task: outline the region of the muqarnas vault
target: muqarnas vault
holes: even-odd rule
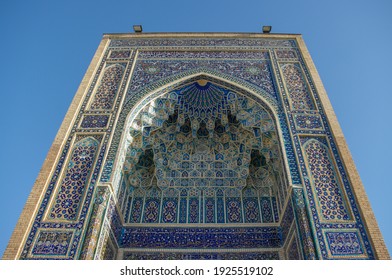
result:
[[[3,258],[8,259],[314,259],[388,259],[389,255],[329,101],[316,70],[300,35],[248,34],[144,33],[140,34],[108,34],[104,36],[70,107],[31,193]]]

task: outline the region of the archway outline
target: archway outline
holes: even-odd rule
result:
[[[184,73],[176,75],[176,80],[172,77],[169,79],[175,81],[169,81],[165,84],[161,81],[155,83],[147,88],[155,88],[149,91],[144,89],[135,94],[130,98],[128,98],[122,108],[118,124],[114,133],[122,133],[118,140],[113,136],[112,146],[120,147],[115,152],[115,161],[110,162],[111,158],[106,161],[111,165],[110,174],[104,182],[111,183],[114,189],[119,185],[120,174],[125,157],[127,143],[130,139],[128,129],[133,121],[143,108],[152,101],[169,92],[182,86],[196,81],[202,79],[207,80],[222,87],[230,89],[239,94],[250,98],[264,108],[269,114],[274,123],[275,128],[277,132],[279,142],[279,146],[284,165],[283,168],[289,188],[293,183],[292,178],[290,173],[293,169],[287,159],[286,146],[292,143],[285,143],[282,127],[286,127],[286,134],[288,131],[286,121],[283,111],[277,101],[272,99],[269,94],[258,88],[256,92],[255,88],[250,88],[246,85],[242,85],[232,79],[227,79],[227,75],[219,75],[211,74],[212,71],[196,71],[192,70],[193,74],[184,76]],[[141,93],[145,94],[140,98]],[[298,171],[297,163],[295,167]]]

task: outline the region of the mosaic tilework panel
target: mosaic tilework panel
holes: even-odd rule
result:
[[[292,109],[297,110],[315,110],[316,108],[310,91],[305,78],[301,69],[301,66],[297,63],[287,63],[281,65],[281,68],[283,76],[287,89],[290,98],[291,104]]]
[[[340,176],[344,186],[345,195],[347,195],[347,201],[344,201],[349,204],[350,216],[350,220],[325,220],[320,210],[317,194],[314,193],[314,187],[311,176],[307,177],[304,179],[306,190],[306,199],[308,200],[311,216],[311,222],[317,225],[313,232],[316,244],[321,248],[317,250],[320,259],[326,259],[335,258],[329,253],[328,245],[322,229],[325,229],[341,231],[343,229],[357,229],[360,234],[358,234],[362,239],[365,252],[366,250],[366,255],[351,258],[357,258],[374,259],[374,253],[364,226],[358,209],[344,168],[333,139],[332,137],[328,137],[328,143],[326,138],[320,137],[300,137],[300,143],[303,147],[306,141],[310,139],[315,139],[321,143],[330,154],[328,160],[332,160],[332,155],[333,153],[333,158],[336,162],[336,176]],[[309,171],[306,157],[302,159],[302,153],[299,153],[301,168],[306,176]],[[329,130],[327,126],[325,130]]]
[[[119,213],[115,203],[112,201],[110,205],[110,212],[107,213],[106,217],[110,222],[110,227],[113,239],[115,240],[117,245],[118,242],[121,238],[123,226],[123,221],[120,214]]]
[[[145,203],[144,212],[144,216],[143,222],[146,223],[155,223],[159,222],[160,203],[160,199],[148,198]]]
[[[215,198],[211,197],[207,197],[206,199],[205,197],[205,209],[204,213],[205,213],[204,219],[205,223],[215,223],[216,221],[215,215],[216,211],[215,208],[216,210]]]
[[[278,59],[296,59],[297,57],[296,52],[293,50],[276,50],[275,52]]]
[[[200,221],[200,199],[197,197],[190,197],[189,200],[188,205],[189,203],[188,218],[188,223],[199,223]]]
[[[294,117],[295,125],[297,130],[323,130],[323,127],[321,117],[318,115],[311,115],[295,114]]]
[[[129,58],[131,53],[132,52],[128,50],[120,51],[116,51],[114,50],[110,52],[110,54],[109,58],[112,59],[122,59]]]
[[[250,223],[257,223],[261,222],[259,207],[257,198],[251,197],[245,197],[247,198],[243,198],[243,203],[244,215],[245,221],[243,222]],[[277,211],[276,208],[275,211]]]
[[[277,201],[276,197],[271,197],[272,205],[272,207],[273,211],[272,209],[274,216],[275,222],[279,222],[279,213],[278,208]]]
[[[86,115],[82,120],[80,127],[83,128],[104,128],[107,126],[110,116],[111,115]]]
[[[187,253],[179,252],[125,252],[123,256],[123,260],[279,260],[279,252],[218,252],[185,252]]]
[[[227,222],[230,223],[241,223],[242,221],[242,213],[241,208],[242,210],[241,201],[239,198],[232,198],[228,197],[226,202],[227,210],[226,209],[227,217]]]
[[[235,51],[163,51],[140,51],[138,58],[141,59],[171,59],[169,60],[178,59],[233,59],[238,60],[242,59],[263,60],[270,59],[269,55],[267,51],[254,51],[250,52],[242,51],[241,52]]]
[[[334,164],[331,159],[329,149],[327,146],[316,139],[312,139],[304,143],[304,149],[312,179],[316,197],[317,197],[319,205],[319,210],[324,220],[350,220],[350,216],[346,206],[345,198],[340,185],[339,178],[335,170]]]
[[[316,251],[314,247],[314,242],[312,234],[310,227],[309,219],[305,207],[305,203],[303,189],[297,188],[293,188],[293,197],[297,223],[300,236],[298,239],[303,249],[305,259],[312,260],[316,259]]]
[[[125,213],[125,219],[129,221],[131,223],[139,223],[142,219],[142,212],[144,200],[142,197],[135,197],[132,202],[131,197],[128,202],[128,207],[125,209],[127,210]],[[128,219],[128,215],[130,212],[130,216]],[[132,203],[132,208],[130,208],[131,206],[131,201]],[[148,220],[148,218],[147,218],[143,220]],[[130,209],[132,209],[131,212],[130,211],[129,213]],[[148,211],[146,214],[148,215]]]
[[[292,260],[297,260],[301,259],[300,256],[300,254],[298,250],[299,249],[297,243],[296,238],[295,236],[289,246],[289,248],[287,254],[287,259]]]
[[[359,235],[358,231],[325,231],[325,235],[330,253],[332,257],[338,258],[351,257],[356,257],[360,258],[367,257],[364,249],[362,243],[361,238]]]
[[[268,104],[267,109],[270,106],[277,109],[278,108],[276,92],[272,95],[265,91],[258,86],[243,79],[238,78],[234,75],[230,73],[226,73],[218,70],[220,68],[213,68],[205,66],[201,63],[195,68],[184,68],[183,70],[156,81],[151,82],[148,86],[144,86],[136,92],[128,91],[126,102],[127,103],[132,99],[136,98],[136,99],[145,97],[147,94],[149,96],[141,100],[144,101],[137,106],[137,111],[154,98],[170,91],[182,88],[186,85],[199,80],[204,79],[213,83],[219,84],[221,87],[232,90],[242,95],[253,98],[258,98],[244,89],[234,86],[234,84],[243,86],[263,97],[263,100],[267,101]],[[131,108],[129,103],[124,105],[127,109]],[[147,60],[147,62],[157,62],[154,60]],[[265,104],[265,102],[260,100],[260,104]],[[152,91],[154,95],[150,95]],[[171,84],[170,87],[166,85]],[[166,87],[163,90],[162,87]],[[135,102],[136,100],[131,101]]]
[[[120,248],[275,248],[281,246],[281,236],[278,227],[249,227],[208,228],[192,227],[188,228],[158,227],[124,227],[119,242]]]
[[[270,223],[274,221],[272,208],[271,201],[269,197],[261,197],[260,199],[260,203],[261,211],[263,222],[268,223]]]
[[[176,198],[164,198],[162,202],[162,212],[161,221],[164,223],[173,223],[177,221],[177,217],[178,199]]]
[[[222,38],[163,38],[154,39],[146,38],[144,39],[115,39],[111,40],[110,45],[111,48],[122,47],[156,47],[154,46],[163,47],[169,47],[196,46],[199,50],[201,46],[210,48],[216,46],[220,47],[258,47],[256,48],[265,47],[272,47],[270,48],[279,47],[296,47],[296,43],[295,40],[285,39],[267,39],[263,38],[253,39],[244,39]]]
[[[64,256],[67,254],[71,239],[74,233],[69,231],[64,232],[58,231],[40,231],[37,238],[32,250],[32,254],[38,256],[36,255],[53,256]]]
[[[86,191],[85,198],[83,205],[80,209],[80,219],[71,223],[64,221],[51,220],[50,222],[43,221],[51,196],[56,194],[55,190],[58,182],[64,174],[64,167],[67,167],[68,162],[67,158],[72,155],[72,142],[74,137],[70,136],[68,139],[62,152],[58,163],[57,164],[39,209],[32,225],[31,231],[30,231],[20,255],[20,259],[75,259],[82,235],[82,230],[84,227],[85,218],[89,209],[88,206],[91,200],[95,182],[97,179],[98,173],[105,150],[106,141],[104,141],[101,149],[97,156],[95,163],[95,167],[92,173],[90,184]],[[36,256],[32,254],[32,250],[35,244],[36,238],[41,230],[48,231],[74,231],[74,235],[70,243],[67,255],[65,256],[40,255]],[[76,135],[76,143],[89,138],[87,135]],[[100,142],[102,141],[102,135],[95,134],[93,138]]]
[[[191,193],[185,192],[186,196],[176,197],[170,197],[162,196],[157,198],[153,198],[147,195],[140,196],[139,192],[131,196],[128,201],[129,205],[124,212],[125,220],[129,223],[188,223],[255,223],[259,222],[270,223],[278,222],[278,216],[277,209],[273,209],[270,197],[220,197],[211,191],[215,195],[193,197]],[[244,217],[241,216],[244,212]]]
[[[301,177],[298,170],[298,164],[296,158],[295,151],[291,143],[291,136],[289,130],[287,126],[286,119],[284,113],[280,113],[279,116],[279,123],[282,131],[283,137],[284,147],[286,155],[287,160],[289,164],[289,168],[292,182],[294,184],[301,184]],[[283,189],[283,193],[287,190]]]
[[[216,219],[217,223],[225,223],[224,200],[222,196],[218,196],[217,199],[216,207],[217,211]]]
[[[75,144],[66,170],[53,205],[49,213],[49,218],[53,220],[57,220],[76,221],[81,203],[83,202],[83,198],[93,166],[99,144],[95,139],[89,137],[80,141]]]
[[[197,69],[203,67],[218,70],[224,73],[230,71],[233,76],[260,87],[266,92],[272,96],[275,96],[275,91],[272,79],[270,66],[268,62],[252,61],[231,61],[225,62],[207,61],[203,63],[199,61],[180,61],[176,62],[157,60],[147,60],[138,63],[135,68],[132,83],[129,88],[130,93],[138,91],[149,83],[155,82],[182,72],[185,70]]]
[[[116,64],[112,65],[108,65],[105,70],[103,76],[97,89],[93,100],[90,106],[90,110],[108,110],[112,109],[115,99],[118,90],[125,70],[125,64]]]
[[[287,237],[289,233],[289,231],[292,225],[294,220],[294,216],[293,207],[289,200],[287,205],[283,214],[282,220],[280,226],[280,231],[282,240],[282,244],[283,244]]]

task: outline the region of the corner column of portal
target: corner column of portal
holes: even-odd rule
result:
[[[364,220],[365,225],[370,237],[377,259],[391,259],[382,236],[364,188],[347,145],[342,131],[336,116],[316,68],[307,49],[302,37],[298,36],[297,41],[302,54],[313,79],[316,88],[320,98],[331,129],[331,131],[334,137],[343,162],[347,171],[348,176],[352,186],[354,194],[357,200],[359,209]]]

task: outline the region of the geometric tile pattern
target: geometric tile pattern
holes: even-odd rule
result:
[[[128,50],[126,51],[111,51],[109,58],[112,59],[122,59],[129,58],[131,53],[132,52]]]
[[[298,249],[296,238],[297,237],[294,237],[289,247],[287,255],[289,260],[298,260],[300,259],[300,255]]]
[[[141,58],[140,62],[135,67],[134,73],[129,91],[133,92],[137,92],[150,83],[152,83],[182,72],[185,70],[197,69],[203,67],[214,69],[224,73],[230,72],[235,77],[239,78],[244,81],[262,88],[267,93],[272,96],[275,96],[275,91],[271,73],[270,63],[263,54],[262,60],[258,59],[242,60],[240,61],[231,59],[227,59],[222,61],[208,60],[203,61],[195,60],[192,56],[188,56],[187,59],[175,60],[168,58],[164,60],[161,57],[161,53],[157,53],[160,59],[145,59]],[[171,52],[164,52],[165,55],[171,55]],[[222,53],[215,53],[215,56],[218,56]],[[208,55],[213,56],[214,52]]]
[[[327,232],[325,233],[329,246],[330,251],[332,256],[336,257],[340,256],[361,255],[364,253],[359,236],[357,231],[347,231],[343,232]]]
[[[49,214],[50,219],[63,220],[71,221],[76,220],[79,209],[82,202],[85,190],[87,186],[88,179],[90,175],[95,158],[98,145],[98,143],[94,138],[88,137],[76,143],[62,181],[57,195]]]
[[[31,252],[35,255],[44,255],[46,256],[51,255],[55,256],[60,255],[66,256],[68,249],[73,233],[71,232],[46,231],[41,231],[38,236]]]
[[[206,47],[237,47],[241,46],[250,47],[277,48],[285,48],[296,47],[296,42],[292,39],[284,39],[274,40],[262,38],[252,39],[254,38],[242,38],[238,39],[232,38],[216,38],[212,39],[207,37],[205,38],[149,38],[138,39],[140,38],[125,39],[113,38],[110,43],[110,47],[114,49],[121,47],[121,48],[128,47],[160,47],[158,48],[167,47],[187,47],[191,46]]]
[[[320,209],[323,219],[328,220],[349,220],[350,216],[346,208],[346,204],[343,197],[338,177],[333,166],[328,149],[325,145],[315,139],[311,139],[306,142],[304,146],[305,152],[308,162],[316,195],[318,199]]]
[[[111,109],[113,105],[117,91],[119,87],[124,71],[124,66],[121,64],[116,64],[107,66],[104,72],[103,76],[97,89],[94,98],[90,107],[91,110],[107,109]]]
[[[81,128],[104,128],[107,126],[110,116],[108,115],[86,115],[83,119],[81,124]]]
[[[209,228],[187,227],[168,227],[164,228],[158,227],[124,227],[119,243],[120,248],[275,248],[280,247],[282,242],[279,229],[278,227],[247,227]]]
[[[279,260],[279,252],[218,252],[220,253],[212,252],[201,252],[193,253],[189,252],[185,253],[177,252],[125,252],[123,256],[123,260]]]
[[[299,130],[323,130],[322,121],[319,115],[306,115],[296,114],[294,117],[296,129]]]
[[[312,99],[311,94],[302,73],[300,66],[296,63],[292,63],[288,64],[283,64],[281,67],[286,84],[290,99],[293,110],[314,110],[315,108],[314,103]]]
[[[296,51],[290,50],[276,50],[276,55],[278,59],[296,59],[297,57],[296,53],[294,52]]]

